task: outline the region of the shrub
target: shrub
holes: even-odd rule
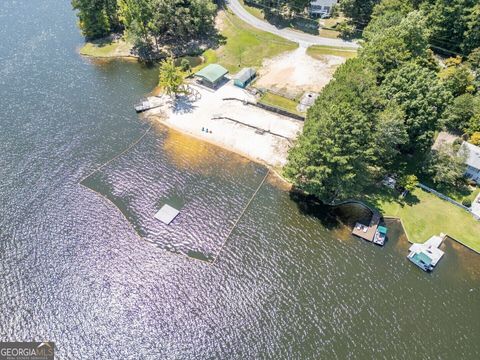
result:
[[[472,203],[470,199],[466,198],[462,200],[462,205],[466,206],[467,207],[471,207]]]
[[[347,21],[343,21],[337,25],[337,30],[339,31],[341,35],[340,35],[342,39],[351,39],[355,37],[357,30],[355,26],[351,24],[350,25]]]
[[[480,132],[474,132],[471,136],[470,138],[470,142],[475,145],[480,145]]]

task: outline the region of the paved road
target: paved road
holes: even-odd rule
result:
[[[352,42],[336,39],[325,38],[292,30],[287,28],[280,29],[264,21],[257,18],[244,9],[238,0],[226,0],[228,8],[243,21],[260,30],[272,33],[288,40],[298,43],[302,46],[307,47],[311,45],[322,45],[338,47],[345,47],[356,48],[359,46]]]

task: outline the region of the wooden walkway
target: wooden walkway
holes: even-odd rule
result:
[[[366,240],[372,242],[380,222],[381,217],[380,214],[375,212],[373,215],[369,225],[368,226],[357,222],[354,227],[352,233],[352,234],[356,236]]]

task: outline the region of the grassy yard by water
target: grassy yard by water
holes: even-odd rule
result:
[[[409,195],[404,199],[400,199],[397,193],[392,190],[385,188],[375,188],[367,194],[363,200],[381,211],[384,216],[401,218],[410,241],[422,243],[429,239],[431,236],[445,233],[461,243],[479,252],[480,252],[480,222],[474,219],[472,215],[464,210],[421,189],[417,188]]]
[[[259,68],[265,58],[270,58],[286,51],[291,51],[297,48],[298,44],[291,42],[269,33],[258,30],[245,23],[228,11],[221,11],[218,16],[222,35],[226,38],[225,43],[217,49],[210,49],[204,52],[203,56],[205,61],[202,65],[194,69],[195,71],[211,63],[218,63],[234,74],[244,67],[250,67]]]
[[[131,56],[130,51],[132,45],[125,41],[121,39],[113,41],[109,40],[98,40],[91,42],[87,42],[79,51],[81,55],[96,57],[127,57]]]

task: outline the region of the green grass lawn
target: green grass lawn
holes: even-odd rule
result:
[[[380,210],[384,216],[398,217],[401,218],[410,241],[422,243],[429,239],[431,236],[444,233],[452,237],[461,243],[468,246],[480,253],[480,222],[475,220],[471,214],[419,188],[418,188],[404,200],[400,200],[394,191],[384,187],[382,188],[374,188],[363,200]]]
[[[262,103],[284,109],[292,113],[300,115],[305,115],[296,110],[298,103],[296,101],[279,95],[268,92],[266,92],[259,101]]]
[[[219,13],[221,24],[221,34],[226,38],[226,42],[217,49],[210,49],[204,52],[203,56],[205,61],[202,65],[193,70],[197,70],[211,63],[216,62],[223,66],[233,74],[237,72],[244,67],[250,67],[259,68],[265,58],[270,58],[286,51],[291,51],[297,48],[298,44],[283,39],[275,35],[258,30],[245,23],[229,12],[223,11]]]
[[[80,54],[83,55],[95,57],[108,57],[129,56],[131,45],[123,40],[113,41],[98,40],[93,42],[87,42],[80,50]]]
[[[347,58],[352,58],[357,56],[357,50],[353,48],[349,49],[350,48],[340,48],[325,46],[317,45],[313,45],[315,46],[310,46],[307,50],[307,54],[317,59],[321,59],[325,55],[330,55],[339,56]]]

